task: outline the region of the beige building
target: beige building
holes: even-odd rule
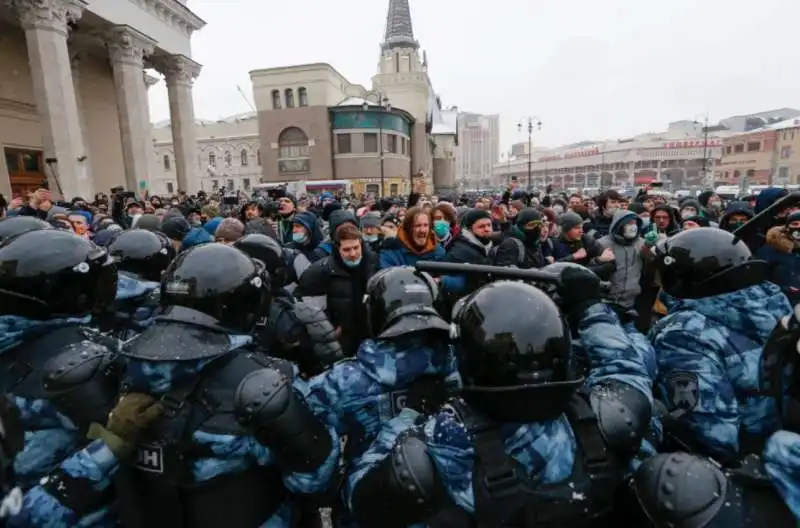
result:
[[[721,184],[746,186],[755,185],[778,185],[797,184],[800,179],[800,118],[793,118],[757,129],[728,137],[723,142],[721,158],[715,169],[715,180]]]
[[[494,167],[500,161],[499,115],[484,115],[461,112],[458,119],[459,143],[456,153],[456,181],[466,188],[482,187],[490,185]]]
[[[195,135],[197,139],[197,147],[196,160],[199,180],[197,186],[200,190],[215,191],[222,189],[250,191],[253,186],[259,183],[261,176],[261,156],[257,114],[252,112],[238,115],[215,121],[197,120],[195,126]],[[173,133],[169,121],[155,124],[153,130],[153,167],[150,185],[151,191],[156,194],[173,194],[178,188],[175,166],[175,151],[172,139]]]
[[[320,180],[359,180],[380,191],[380,181],[384,183],[383,194],[406,193],[413,176],[422,176],[439,192],[449,192],[455,185],[455,150],[458,132],[456,111],[444,110],[432,87],[424,54],[419,52],[419,43],[414,39],[408,0],[390,0],[385,33],[377,75],[372,78],[372,90],[351,82],[328,64],[321,63],[251,71],[251,77],[258,118],[262,157],[262,179],[266,182],[278,182]]]
[[[175,182],[190,192],[198,188],[192,85],[201,67],[191,59],[190,36],[206,24],[187,7],[186,0],[12,0],[0,3],[0,145],[5,156],[0,157],[0,193],[19,195],[39,187],[45,179],[51,189],[67,198],[78,196],[87,198],[118,185],[141,190],[148,187],[153,158],[147,89],[160,79],[145,74],[144,69],[151,66],[164,75],[168,91],[173,129]]]

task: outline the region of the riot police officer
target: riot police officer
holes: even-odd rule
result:
[[[665,317],[658,321],[649,334],[659,362],[656,395],[670,411],[664,422],[666,435],[682,448],[713,457],[723,463],[736,460],[741,454],[760,453],[767,437],[780,427],[774,399],[762,393],[758,376],[762,350],[777,321],[792,310],[780,287],[767,281],[767,262],[752,259],[749,248],[731,233],[715,228],[698,228],[682,232],[658,244],[655,249],[655,261],[664,291],[677,300]]]
[[[0,220],[0,242],[17,235],[30,231],[44,229],[53,229],[52,225],[38,218],[30,216],[17,216]]]
[[[270,280],[261,261],[254,260],[236,248],[220,244],[207,244],[187,249],[174,260],[162,278],[160,299],[165,312],[157,317],[153,325],[124,347],[122,354],[126,362],[125,389],[146,393],[158,398],[165,411],[138,448],[136,461],[120,468],[117,484],[122,521],[125,526],[249,527],[263,525],[290,526],[292,521],[287,500],[290,492],[313,493],[325,488],[338,462],[339,444],[334,432],[315,417],[302,401],[307,389],[291,364],[249,350],[254,323],[266,314],[270,304]]]
[[[23,417],[22,424],[26,432],[25,445],[15,464],[16,477],[24,490],[34,486],[77,448],[85,443],[84,439],[91,422],[105,423],[116,398],[118,382],[113,363],[115,343],[110,342],[88,327],[94,315],[104,314],[112,304],[116,290],[117,272],[106,251],[91,242],[64,231],[41,229],[24,233],[0,243],[0,380],[4,390],[10,394]],[[60,382],[58,394],[49,391],[43,381],[52,377]],[[60,371],[67,363],[71,367],[68,372]],[[91,506],[101,507],[103,502]]]
[[[638,450],[651,416],[650,381],[642,361],[611,309],[599,302],[599,280],[588,270],[566,270],[562,277],[563,296],[577,312],[578,334],[589,355],[592,369],[586,382],[573,374],[571,336],[561,312],[547,295],[533,286],[507,281],[494,282],[474,292],[460,307],[454,318],[458,366],[463,385],[461,400],[455,400],[436,415],[426,420],[407,410],[393,420],[356,464],[348,479],[348,495],[354,515],[367,526],[404,526],[422,521],[429,526],[455,526],[477,524],[481,526],[588,526],[610,514],[615,491],[624,483],[630,462]]]
[[[254,334],[257,343],[269,351],[269,355],[290,360],[296,362],[304,376],[310,376],[321,372],[344,356],[334,328],[321,308],[311,303],[297,301],[285,288],[289,272],[280,244],[274,238],[261,234],[249,234],[234,242],[234,246],[252,257],[264,263],[271,279],[272,301],[268,315],[257,323]]]
[[[108,247],[108,251],[117,266],[119,277],[113,318],[104,322],[102,330],[111,330],[115,336],[124,341],[132,338],[150,325],[159,306],[159,294],[161,275],[175,256],[176,252],[170,240],[162,233],[141,229],[135,229],[121,232]]]

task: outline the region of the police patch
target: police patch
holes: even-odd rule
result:
[[[137,449],[136,461],[133,466],[144,471],[155,473],[163,473],[164,469],[163,455],[163,451],[160,446],[150,445],[140,445]]]
[[[698,406],[699,400],[699,384],[697,375],[693,373],[683,371],[669,374],[667,378],[668,395],[674,409],[686,411],[692,411]]]
[[[391,403],[392,408],[391,411],[394,417],[398,416],[407,405],[408,395],[408,390],[401,390],[399,391],[394,391],[390,393]]]

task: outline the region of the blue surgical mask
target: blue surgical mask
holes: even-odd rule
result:
[[[372,243],[377,241],[378,239],[378,235],[363,235],[363,240],[368,243]]]
[[[446,237],[450,231],[450,223],[445,220],[436,220],[434,223],[434,231],[437,237],[441,239]]]
[[[303,233],[294,233],[293,232],[292,237],[293,242],[299,243],[303,243],[307,241],[307,236]]]
[[[356,260],[352,261],[343,259],[343,262],[345,266],[349,268],[353,268],[358,267],[361,262],[362,258],[363,257],[360,257]]]

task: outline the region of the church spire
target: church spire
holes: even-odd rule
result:
[[[389,6],[384,41],[381,46],[385,50],[395,48],[408,48],[419,49],[419,43],[414,39],[409,0],[389,0]]]

